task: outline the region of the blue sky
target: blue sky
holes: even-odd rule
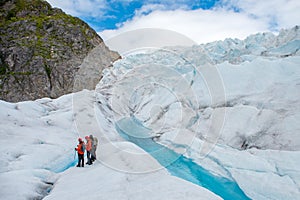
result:
[[[188,0],[176,1],[170,2],[172,1],[167,1],[163,2],[155,0],[149,1],[134,0],[129,2],[124,1],[120,1],[108,0],[107,3],[107,8],[104,12],[104,14],[101,18],[89,16],[81,16],[80,18],[87,22],[90,25],[95,28],[97,32],[109,29],[116,29],[118,25],[122,23],[132,19],[135,15],[135,11],[140,10],[144,6],[150,5],[160,7],[161,10],[174,10],[178,9],[195,10],[200,8],[203,9],[211,9],[219,1],[213,0],[192,1]],[[149,10],[142,13],[145,15],[150,13],[154,10]]]
[[[54,7],[58,7],[67,13],[80,18],[89,24],[102,38],[106,39],[127,31],[144,28],[161,28],[175,31],[188,37],[199,43],[204,43],[218,40],[222,40],[229,37],[242,39],[251,34],[268,31],[277,32],[283,28],[289,28],[300,24],[300,1],[298,0],[213,0],[166,0],[162,1],[154,0],[59,0],[46,0]]]

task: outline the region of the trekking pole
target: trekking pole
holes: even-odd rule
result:
[[[75,148],[74,157],[74,161],[76,158],[76,150]],[[77,136],[80,137],[78,131],[76,131]]]

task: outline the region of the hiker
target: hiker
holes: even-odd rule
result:
[[[94,162],[96,159],[96,152],[98,143],[98,139],[92,135],[90,135],[89,138],[90,138],[92,143],[91,156],[91,162]]]
[[[78,138],[78,141],[79,143],[75,149],[78,153],[78,163],[76,167],[84,167],[84,156],[85,146],[84,141],[80,138]]]
[[[91,156],[92,142],[89,136],[85,136],[86,141],[86,145],[87,157],[87,163],[85,164],[91,165],[92,164],[91,160]]]

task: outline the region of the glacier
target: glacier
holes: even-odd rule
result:
[[[188,47],[174,46],[157,49],[147,49],[126,55],[111,67],[104,70],[102,79],[93,91],[84,90],[55,99],[44,98],[34,101],[11,103],[0,101],[1,118],[0,195],[5,199],[71,199],[83,195],[90,199],[218,199],[225,198],[210,190],[183,177],[177,176],[167,169],[181,156],[204,169],[214,177],[230,181],[238,186],[247,198],[260,200],[271,199],[300,199],[300,135],[300,100],[300,55],[299,51],[300,32],[297,26],[288,30],[283,30],[277,35],[270,33],[261,33],[250,36],[244,40],[232,39]],[[78,137],[83,137],[90,134],[96,135],[100,142],[98,152],[98,161],[95,165],[78,168],[73,167],[77,161],[74,149]],[[165,149],[179,156],[163,164],[144,147],[119,134],[122,130],[131,137],[151,141],[161,149]],[[117,128],[125,118],[134,119],[148,131],[142,132],[129,123]],[[78,180],[83,183],[78,190]],[[164,157],[163,153],[158,152],[159,156]],[[233,192],[228,186],[228,193]]]
[[[223,41],[189,47],[168,47],[146,53],[136,53],[116,62],[112,68],[106,70],[101,81],[96,89],[97,99],[103,111],[115,122],[125,117],[135,117],[151,130],[148,136],[139,137],[150,137],[158,143],[186,156],[213,173],[236,181],[250,199],[297,199],[299,195],[299,172],[297,168],[297,157],[299,157],[300,127],[298,121],[300,117],[299,88],[300,75],[299,62],[299,27],[297,26],[290,30],[283,30],[276,36],[270,33],[257,34],[250,36],[244,40],[230,39]],[[127,134],[137,137],[134,131]]]

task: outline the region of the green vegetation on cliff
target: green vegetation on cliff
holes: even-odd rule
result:
[[[50,4],[42,0],[0,0],[0,93],[0,99],[11,101],[34,99],[46,96],[51,97],[57,97],[66,93],[72,92],[72,86],[75,74],[86,55],[95,47],[99,45],[103,42],[96,32],[89,27],[86,23],[75,17],[65,14],[62,10],[55,8],[51,8]]]

